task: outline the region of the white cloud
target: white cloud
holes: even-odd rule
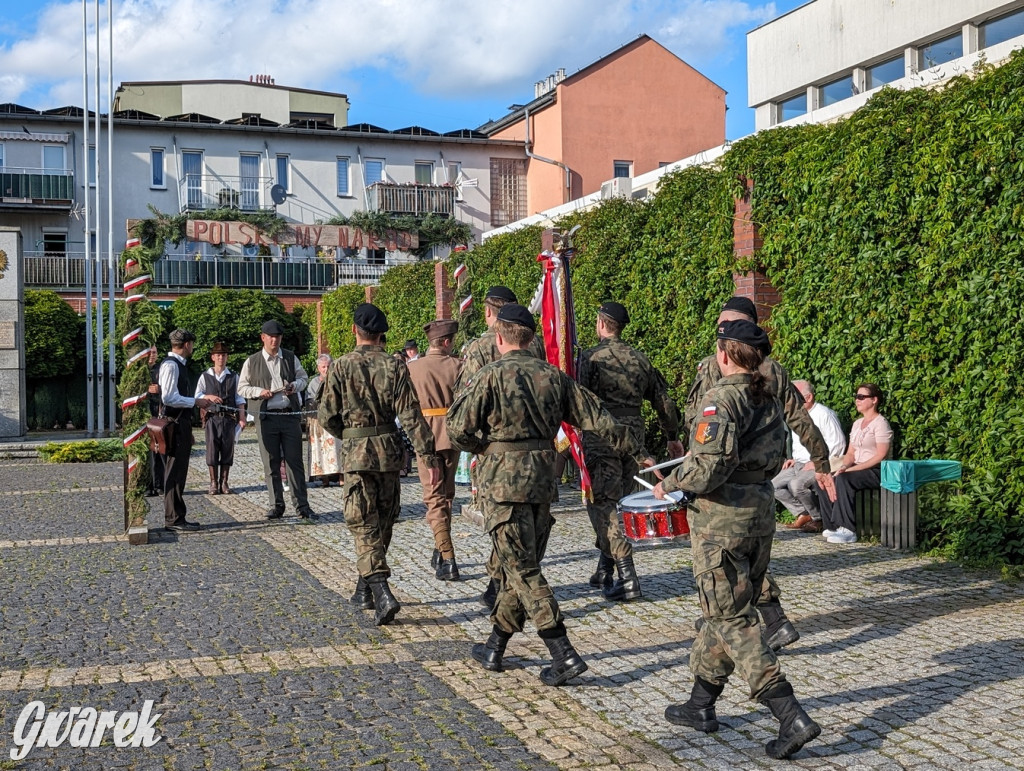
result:
[[[255,73],[271,73],[279,84],[346,92],[357,90],[348,74],[360,68],[385,68],[423,93],[447,97],[474,97],[516,86],[528,96],[531,83],[562,66],[573,72],[645,31],[694,65],[722,50],[735,27],[746,29],[774,15],[774,5],[728,0],[686,0],[682,12],[673,0],[432,0],[123,0],[114,4],[115,80],[244,79]],[[21,29],[19,37],[0,49],[0,93],[0,101],[18,101],[39,108],[81,103],[82,14],[80,1],[49,4],[36,16],[35,29]],[[106,4],[101,7],[101,52],[106,55]],[[102,90],[106,99],[105,64]]]

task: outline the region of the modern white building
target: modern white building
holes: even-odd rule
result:
[[[968,71],[983,57],[994,64],[1024,44],[1024,0],[813,0],[747,33],[749,106],[755,109],[755,130],[781,125],[829,121],[862,107],[874,90],[886,85],[904,89],[937,83]]]
[[[492,139],[469,129],[443,134],[415,126],[391,131],[367,124],[334,127],[335,118],[348,116],[345,95],[308,94],[298,100],[283,87],[236,82],[223,86],[229,96],[219,114],[206,82],[196,90],[176,84],[146,84],[151,101],[138,98],[139,84],[123,84],[114,106],[124,106],[124,94],[134,94],[133,106],[114,111],[113,154],[113,224],[115,253],[123,249],[127,221],[151,217],[150,206],[166,214],[230,207],[243,211],[274,210],[289,223],[312,225],[359,211],[418,215],[434,213],[467,223],[477,239],[498,211],[508,206],[501,192],[509,186],[492,169],[504,170],[526,157],[523,142]],[[13,104],[0,105],[0,224],[21,227],[26,253],[26,286],[82,286],[86,233],[83,213],[86,191],[95,196],[95,146],[100,150],[100,202],[107,209],[107,121],[104,115],[100,136],[91,135],[88,162],[84,162],[82,109],[70,107],[41,111]],[[157,288],[189,290],[192,284],[266,286],[269,275],[275,288],[318,290],[342,281],[375,281],[387,266],[416,258],[403,252],[346,248],[276,247],[260,262],[255,247],[186,242],[168,246],[168,258],[214,263],[190,273],[187,281],[172,271],[157,277]],[[215,264],[238,262],[306,263],[317,269],[245,269]],[[99,227],[99,251],[108,253],[106,220]],[[97,245],[95,216],[88,237],[93,255]],[[247,105],[238,94],[254,96]],[[267,103],[280,101],[277,113]],[[240,111],[231,118],[223,109]]]

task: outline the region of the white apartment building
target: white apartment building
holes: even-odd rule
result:
[[[471,129],[441,134],[416,126],[390,131],[366,123],[335,128],[332,115],[347,116],[347,98],[337,94],[333,104],[322,94],[317,104],[298,102],[304,109],[273,113],[261,98],[243,106],[237,86],[230,86],[229,109],[256,108],[230,118],[195,111],[163,115],[141,109],[155,106],[163,111],[196,105],[166,97],[173,89],[150,89],[161,99],[114,111],[113,154],[113,227],[116,254],[123,248],[127,221],[151,217],[150,205],[167,214],[226,207],[247,211],[273,209],[289,223],[313,225],[358,211],[451,216],[469,225],[476,239],[490,225],[525,213],[519,190],[525,186],[525,153],[522,142],[490,139]],[[83,163],[83,115],[78,107],[41,111],[13,104],[0,105],[0,225],[21,227],[26,258],[26,286],[81,287],[86,236],[83,214],[86,193],[95,196],[95,146],[100,152],[100,202],[107,209],[106,115],[98,139],[91,134],[87,162]],[[290,282],[314,291],[341,281],[373,282],[390,265],[416,259],[407,253],[379,250],[277,246],[264,261],[296,263],[332,262],[347,268],[313,272],[291,268],[270,283]],[[186,242],[167,246],[167,257],[217,263],[257,262],[256,247]],[[200,284],[266,286],[267,276],[233,266],[203,269]],[[99,229],[100,252],[108,252],[106,220]],[[191,283],[169,272],[162,280],[169,291],[175,282]],[[88,235],[93,255],[97,244],[95,216]],[[138,84],[124,84],[114,106]],[[208,88],[203,88],[206,110],[214,111]],[[269,84],[260,91],[289,91]],[[266,117],[267,113],[288,121],[284,123]],[[240,275],[235,284],[223,279]]]
[[[970,70],[983,57],[993,64],[1008,56],[1013,49],[1024,46],[1024,0],[813,0],[747,33],[749,106],[755,109],[755,130],[781,125],[828,121],[859,109],[876,89],[886,85],[904,89],[937,83]]]

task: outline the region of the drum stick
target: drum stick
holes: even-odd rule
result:
[[[644,487],[650,490],[654,490],[656,487],[645,480],[637,476],[634,476],[634,480]],[[667,499],[673,502],[678,503],[680,498],[674,496],[673,493],[666,492],[665,494]]]
[[[655,465],[649,467],[641,468],[639,473],[646,473],[676,465],[683,462],[684,458],[680,457]]]

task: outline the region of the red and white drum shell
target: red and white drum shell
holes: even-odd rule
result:
[[[666,543],[682,538],[689,538],[689,530],[685,507],[670,500],[658,500],[650,491],[641,491],[625,497],[618,502],[617,507],[622,519],[624,535],[626,539],[635,544],[646,543]]]

